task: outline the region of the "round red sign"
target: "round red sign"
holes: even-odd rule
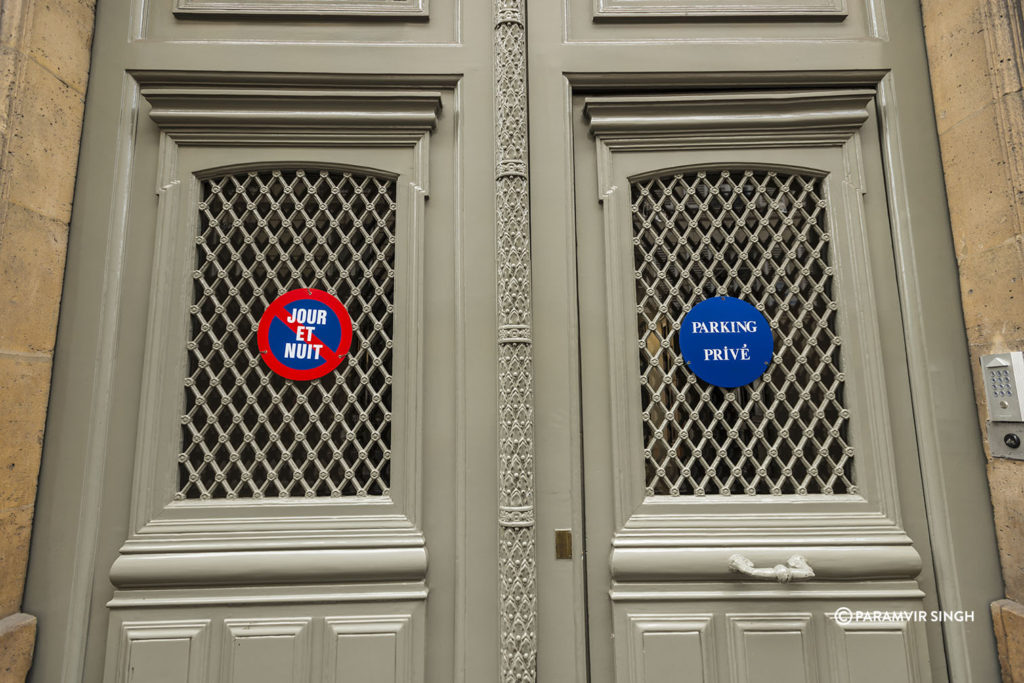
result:
[[[258,347],[263,360],[272,371],[285,378],[295,380],[310,380],[322,377],[336,368],[349,350],[353,333],[351,318],[343,305],[337,298],[322,290],[304,288],[290,291],[280,296],[269,305],[261,317],[257,334]]]

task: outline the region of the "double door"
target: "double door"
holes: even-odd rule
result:
[[[149,681],[888,681],[992,680],[996,665],[985,609],[998,590],[981,463],[970,426],[973,416],[952,264],[917,9],[865,0],[710,2],[692,0],[429,1],[105,0],[101,1],[26,608],[42,618],[34,680]],[[261,359],[256,329],[271,301],[295,289],[320,289],[341,300],[353,319],[353,345],[337,371],[310,381],[284,379]],[[697,303],[722,295],[755,305],[773,328],[774,358],[762,377],[736,390],[708,386],[684,365],[677,338],[684,317]],[[915,612],[974,610],[974,623],[843,618],[845,611]]]

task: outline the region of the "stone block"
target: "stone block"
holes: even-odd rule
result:
[[[25,19],[32,0],[3,0],[0,4],[0,47],[20,49],[25,30]]]
[[[83,114],[83,96],[32,60],[27,60],[15,94],[16,100],[9,123],[9,141],[3,165],[8,185],[7,196],[8,201],[67,224],[70,217]]]
[[[984,29],[984,15],[978,2],[950,2],[946,0],[924,0],[922,6],[932,89],[938,129],[941,134],[993,100],[994,94],[989,76],[989,66]]]
[[[1008,459],[994,458],[989,461],[989,481],[994,511],[996,531],[1005,588],[1005,595],[1010,599],[1018,601],[1024,600],[1024,462]],[[1024,683],[1024,676],[1020,679]]]
[[[36,618],[30,615],[22,613],[16,613],[0,620],[0,683],[24,683],[33,658],[36,630]]]
[[[23,58],[19,53],[7,48],[0,47],[0,140],[5,139],[9,128],[8,123],[10,111],[13,101],[19,64]],[[0,151],[5,146],[0,142]]]
[[[0,396],[4,397],[3,409],[0,413],[0,511],[32,505],[35,497],[49,390],[50,362],[49,358],[29,359],[0,355]]]
[[[84,96],[88,77],[94,10],[94,3],[84,0],[35,0],[31,5],[29,21],[21,49],[26,55],[57,75],[62,81]]]
[[[1020,233],[1013,205],[1015,195],[1010,181],[1005,148],[998,129],[995,105],[990,104],[939,136],[940,141],[950,215],[958,261],[962,260],[974,253],[1005,245]]]
[[[1003,683],[1024,683],[1024,605],[1009,599],[1004,599],[992,603],[991,608],[992,613]]]
[[[19,611],[23,595],[33,515],[33,504],[21,507],[0,511],[0,614],[7,615]]]
[[[964,258],[960,264],[961,294],[969,344],[975,346],[988,345],[992,348],[1005,348],[1010,342],[1024,338],[1024,255],[1017,241]]]
[[[67,224],[48,218],[17,205],[9,205],[0,232],[0,320],[6,321],[0,327],[0,351],[24,353],[51,353],[54,345],[62,286],[67,242]]]
[[[1022,221],[1024,194],[1024,128],[1024,91],[1016,91],[1002,96],[995,102],[1001,119],[1001,129],[1009,132],[1002,139],[1003,157],[1008,160],[1010,167],[1009,181],[1014,191],[1013,198],[1018,209],[1017,218],[1017,233],[1024,233],[1024,225]]]

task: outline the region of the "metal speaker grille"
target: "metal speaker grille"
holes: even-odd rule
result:
[[[669,175],[631,182],[634,267],[638,326],[647,496],[855,494],[852,447],[848,443],[849,412],[844,403],[844,377],[833,284],[832,247],[821,177],[757,170],[723,170]],[[728,390],[705,384],[686,368],[679,352],[678,330],[686,313],[698,302],[713,296],[731,296],[753,303],[770,321],[775,339],[774,359],[767,373],[750,385]]]
[[[232,174],[202,181],[188,342],[177,500],[307,497],[384,496],[390,487],[396,195],[393,179],[329,170],[274,170]],[[322,289],[340,298],[354,322],[351,351],[336,371],[311,382],[288,381],[270,371],[260,359],[256,338],[259,319],[271,300],[288,291],[304,287]]]

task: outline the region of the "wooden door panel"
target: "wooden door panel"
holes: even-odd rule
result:
[[[748,20],[752,18],[829,19],[839,20],[847,17],[847,6],[845,0],[809,0],[805,2],[760,2],[756,0],[720,1],[710,2],[690,0],[594,0],[594,20],[640,19],[679,19],[691,17],[741,17]]]
[[[147,621],[132,620],[140,610],[116,611],[111,624],[111,641],[117,643],[108,662],[107,680],[119,683],[197,683],[258,681],[277,682],[282,681],[336,683],[402,683],[419,677],[425,642],[423,604],[393,602],[385,607],[369,604],[352,605],[344,608],[325,606],[271,609],[266,607],[201,609],[207,620],[197,621],[180,618],[188,612],[177,607],[149,611]]]
[[[739,42],[747,38],[807,41],[808,48],[822,40],[866,40],[884,37],[887,31],[883,6],[869,0],[561,0],[566,18],[566,30],[569,41],[627,45],[631,43],[651,46],[653,42],[680,43],[716,40]]]
[[[457,0],[289,0],[282,2],[263,0],[133,0],[131,6],[131,39],[152,45],[178,42],[243,46],[274,43],[315,44],[337,48],[344,45],[369,44],[397,46],[416,44],[457,44],[461,19]],[[295,59],[286,52],[277,51],[277,69],[267,66],[261,70],[287,70]],[[314,64],[307,61],[307,70],[315,71]],[[249,57],[261,59],[256,49]],[[329,48],[318,50],[323,54],[331,54]],[[383,62],[390,56],[381,56]]]
[[[764,591],[757,599],[736,598],[726,589],[716,590],[694,586],[692,599],[679,600],[679,595],[665,595],[660,598],[640,593],[615,604],[616,633],[629,634],[624,643],[616,637],[616,680],[635,682],[699,681],[703,683],[801,681],[812,683],[847,683],[875,681],[887,683],[915,683],[928,680],[928,655],[920,646],[925,624],[906,620],[836,623],[836,609],[845,608],[862,611],[914,609],[915,601],[903,599],[836,599],[787,596],[782,590]]]
[[[210,624],[207,620],[196,621],[166,620],[167,621],[131,622],[123,624],[118,637],[120,649],[112,665],[117,667],[115,678],[119,683],[147,683],[155,681],[161,683],[198,683],[208,680],[207,664],[209,654]]]

